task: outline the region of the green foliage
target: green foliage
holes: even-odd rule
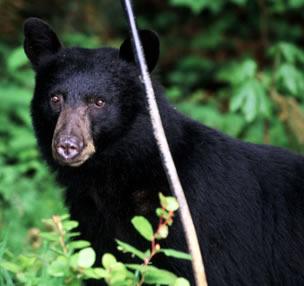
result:
[[[181,110],[202,123],[221,130],[233,136],[257,143],[270,143],[281,146],[292,148],[300,151],[304,150],[302,137],[298,130],[304,127],[302,123],[304,84],[303,71],[303,47],[300,43],[301,39],[301,22],[296,20],[290,21],[300,14],[299,7],[303,7],[303,1],[258,1],[254,2],[246,1],[198,1],[170,0],[170,5],[178,7],[188,7],[196,14],[189,23],[185,22],[180,26],[184,32],[175,34],[175,49],[186,50],[179,53],[175,60],[175,69],[164,76],[170,88],[167,93],[172,102]],[[238,17],[245,17],[247,25],[242,25]],[[164,50],[171,50],[173,39],[170,39],[170,44]],[[185,44],[179,42],[182,36]],[[208,10],[214,12],[208,15]],[[291,103],[289,98],[295,98]],[[276,15],[281,15],[279,20]],[[297,130],[291,127],[297,126]],[[184,10],[185,15],[189,16]]]
[[[198,13],[205,8],[208,8],[216,10],[220,9],[222,1],[218,0],[214,1],[202,0],[173,0],[169,1],[174,5],[179,6],[179,5],[186,6],[192,9],[193,12]]]
[[[272,47],[269,52],[269,55],[274,59],[275,63],[274,80],[278,90],[279,91],[299,98],[299,100],[303,99],[304,85],[304,77],[302,72],[304,65],[304,52],[294,45],[290,43],[285,42],[281,42]]]
[[[227,1],[228,0],[215,0],[211,1],[205,0],[170,0],[170,4],[177,6],[185,6],[191,8],[194,13],[198,13],[202,11],[204,9],[209,9],[214,12],[219,12],[223,8]],[[238,5],[245,5],[247,1],[248,0],[230,0],[230,2],[231,2]]]
[[[190,260],[192,258],[188,254],[172,249],[161,248],[160,244],[156,243],[161,228],[168,225],[169,220],[172,222],[174,214],[172,208],[177,211],[178,205],[174,197],[166,197],[160,194],[163,213],[159,215],[160,219],[157,231],[153,232],[151,224],[147,220],[142,217],[136,217],[132,219],[132,223],[137,231],[151,242],[151,248],[143,252],[124,242],[117,240],[118,250],[124,253],[129,253],[133,257],[137,257],[142,260],[142,264],[125,264],[119,261],[111,253],[105,253],[102,257],[101,262],[96,261],[96,255],[94,250],[90,246],[89,242],[81,240],[73,240],[71,239],[79,234],[73,230],[79,225],[76,221],[69,220],[69,215],[58,216],[54,216],[50,219],[43,220],[48,231],[44,232],[39,231],[38,236],[41,241],[41,246],[35,251],[30,251],[18,255],[14,255],[4,248],[0,248],[0,266],[3,276],[2,280],[8,283],[15,283],[18,285],[80,285],[80,281],[84,279],[104,279],[108,285],[125,286],[142,285],[143,283],[151,285],[177,285],[188,286],[189,282],[164,269],[159,269],[151,265],[152,258],[159,253],[173,258]]]
[[[5,61],[6,76],[0,79],[0,96],[1,100],[0,109],[0,219],[0,226],[4,225],[9,238],[6,243],[8,247],[17,253],[27,245],[27,238],[31,240],[29,228],[40,223],[41,217],[45,216],[49,216],[55,211],[62,211],[63,207],[61,203],[59,188],[55,186],[53,179],[46,167],[41,161],[31,125],[29,113],[29,104],[33,87],[33,72],[30,70],[22,48],[19,47],[11,50],[5,48],[0,56],[0,58]]]

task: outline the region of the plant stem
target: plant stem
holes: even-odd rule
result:
[[[164,217],[160,216],[159,223],[156,231],[153,235],[151,242],[151,247],[150,256],[144,260],[144,264],[143,265],[144,267],[148,265],[151,261],[152,259],[157,253],[160,248],[160,246],[159,244],[155,242],[157,238],[159,232],[162,226],[167,226],[174,216],[174,212],[173,211],[169,211],[169,217],[165,219]],[[144,282],[144,271],[143,271],[141,279],[136,286],[141,286]],[[164,210],[166,209],[162,208],[163,211],[166,211]]]
[[[63,250],[64,254],[67,254],[68,251],[66,246],[65,243],[64,236],[64,232],[60,216],[52,216],[52,220],[56,229],[56,230],[59,235],[59,242]]]

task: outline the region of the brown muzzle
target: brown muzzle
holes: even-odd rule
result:
[[[73,109],[69,107],[65,107],[61,112],[58,119],[55,129],[52,142],[52,150],[53,158],[61,164],[76,167],[82,164],[90,157],[95,153],[95,149],[91,133],[90,122],[86,111],[87,111],[86,107],[78,107]]]

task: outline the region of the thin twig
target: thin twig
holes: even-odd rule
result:
[[[122,0],[122,4],[125,9],[126,14],[128,18],[130,30],[132,34],[133,39],[132,43],[137,64],[139,65],[146,92],[148,103],[148,108],[151,120],[153,131],[160,153],[163,164],[171,190],[177,199],[180,206],[180,213],[187,244],[188,244],[189,251],[192,257],[192,266],[197,286],[202,286],[207,285],[207,280],[205,274],[205,270],[198,240],[191,214],[177,172],[168,144],[162,123],[158,107],[156,102],[155,95],[150,76],[147,67],[141,43],[136,25],[135,18],[130,0]]]
[[[64,232],[60,216],[52,216],[52,220],[56,229],[56,230],[59,235],[59,242],[63,250],[64,254],[67,254],[68,251],[65,243],[64,236]]]
[[[173,211],[169,211],[169,217],[166,219],[164,221],[162,216],[160,216],[160,217],[158,226],[156,231],[153,235],[151,242],[151,248],[149,257],[146,258],[145,257],[143,266],[145,267],[145,266],[149,265],[153,257],[157,254],[160,249],[160,244],[159,244],[155,242],[160,231],[162,227],[167,226],[168,226],[170,221],[172,221],[173,215],[174,217],[174,213]],[[141,279],[136,286],[141,286],[144,282],[144,271],[141,272],[143,272],[141,278]],[[162,208],[163,210],[165,209],[163,208]]]

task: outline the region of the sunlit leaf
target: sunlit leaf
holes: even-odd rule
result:
[[[169,196],[165,196],[161,193],[159,193],[159,197],[160,201],[162,207],[168,211],[176,211],[179,207],[178,203],[175,197]]]
[[[67,269],[68,262],[67,258],[63,256],[58,256],[55,261],[51,263],[51,264],[48,268],[48,274],[55,277],[62,277],[64,276]]]
[[[275,57],[279,54],[281,56],[283,61],[291,64],[295,64],[298,62],[300,63],[304,63],[304,51],[296,46],[295,44],[287,42],[279,42],[279,43],[275,45],[269,50],[269,54],[273,57]]]
[[[69,248],[74,250],[75,249],[82,249],[90,246],[90,242],[83,240],[75,240],[77,241],[73,241],[68,244],[68,246]]]
[[[118,250],[119,250],[125,253],[129,253],[133,255],[133,256],[137,256],[139,258],[143,260],[146,258],[146,254],[143,252],[134,247],[133,246],[121,241],[117,239],[116,240],[116,241],[118,245]]]
[[[88,268],[83,270],[83,274],[84,274],[86,279],[98,279],[107,278],[109,277],[109,273],[103,269],[101,268]]]
[[[117,264],[117,261],[115,257],[111,254],[109,253],[105,253],[102,258],[102,265],[107,269],[111,268],[111,266],[115,264],[116,262]]]
[[[0,264],[1,267],[11,272],[16,273],[20,272],[22,270],[20,266],[12,262],[6,261],[1,261]]]
[[[295,96],[299,95],[304,92],[304,77],[302,73],[295,66],[285,63],[287,64],[282,64],[278,69],[276,73],[276,79],[278,83],[282,85],[282,87],[286,89],[291,95],[295,95]]]
[[[204,9],[205,8],[209,8],[214,11],[218,11],[221,7],[223,3],[220,1],[216,0],[212,1],[204,0],[170,0],[170,2],[172,5],[181,6],[185,6],[191,8],[194,13],[198,13]]]
[[[135,229],[147,240],[151,241],[153,236],[153,229],[150,223],[145,217],[141,216],[135,216],[131,221]]]
[[[96,257],[95,251],[90,247],[86,248],[85,248],[79,251],[78,264],[79,267],[88,268],[92,266],[94,264]]]
[[[167,256],[174,257],[179,259],[192,260],[191,255],[188,254],[183,252],[172,249],[166,249],[162,248],[158,251],[163,253]]]
[[[127,264],[127,267],[133,270],[137,270],[144,274],[144,282],[147,284],[151,284],[170,285],[174,285],[175,282],[177,278],[176,275],[166,270],[160,269],[153,266],[149,266],[132,264]]]
[[[232,84],[233,85],[237,85],[245,82],[246,81],[255,77],[257,70],[257,65],[255,61],[251,59],[248,59],[241,62],[235,62],[227,66],[225,66],[218,72],[217,77],[219,80],[226,81]]]
[[[158,239],[163,239],[167,238],[168,234],[169,234],[169,230],[167,225],[161,225],[158,230],[156,237]]]
[[[70,221],[63,222],[63,226],[64,230],[69,231],[76,228],[77,226],[78,228],[79,223],[76,221],[68,220]]]
[[[177,278],[173,286],[190,286],[190,285],[189,281],[184,278]]]
[[[235,93],[232,98],[230,104],[230,110],[234,112],[238,110],[242,111],[245,117],[246,121],[251,122],[256,118],[258,114],[265,117],[269,117],[270,113],[270,104],[265,89],[261,83],[255,79],[252,79],[247,81],[242,84],[236,89]]]

